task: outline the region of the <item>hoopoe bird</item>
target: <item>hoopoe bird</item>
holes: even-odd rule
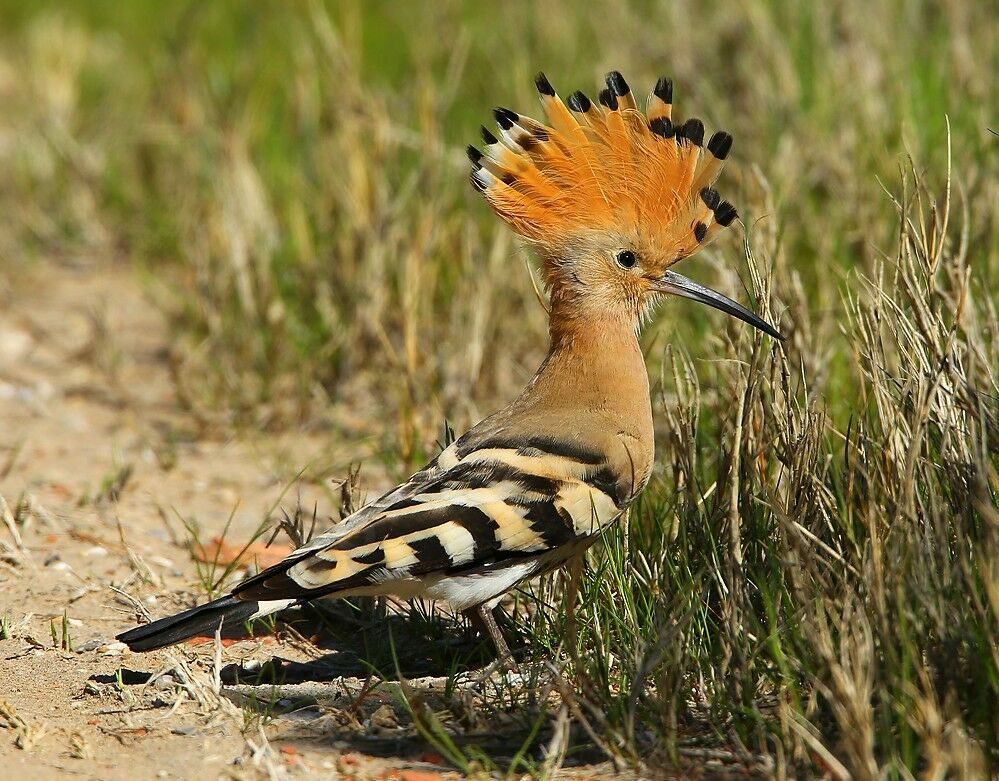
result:
[[[543,73],[535,79],[547,124],[499,107],[494,112],[498,132],[482,129],[484,148],[468,147],[472,183],[499,217],[538,251],[550,304],[550,344],[546,358],[521,395],[505,408],[479,422],[412,477],[298,549],[281,562],[240,583],[225,597],[118,635],[134,651],[148,651],[240,624],[315,598],[384,595],[445,601],[493,640],[501,660],[513,661],[491,610],[516,584],[580,559],[605,528],[621,517],[648,481],[653,467],[654,442],[649,380],[637,333],[650,310],[667,295],[703,302],[780,339],[778,331],[744,306],[671,270],[672,265],[696,253],[736,219],[737,210],[711,187],[733,145],[729,133],[715,132],[705,146],[702,121],[672,119],[672,81],[659,79],[642,112],[621,73],[611,72],[596,104],[579,91],[563,103]]]

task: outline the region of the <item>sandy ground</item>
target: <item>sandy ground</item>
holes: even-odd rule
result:
[[[114,634],[134,624],[142,609],[156,617],[189,605],[202,592],[182,519],[196,520],[208,541],[232,518],[228,540],[243,542],[276,504],[318,506],[322,516],[335,512],[336,489],[329,481],[289,486],[300,468],[328,452],[331,444],[319,435],[206,437],[177,404],[165,361],[166,326],[130,274],[122,270],[46,265],[0,297],[0,441],[0,510],[7,521],[0,529],[0,673],[0,760],[3,778],[231,778],[306,774],[423,780],[447,769],[414,731],[395,684],[384,684],[361,698],[364,667],[353,662],[354,674],[319,683],[307,681],[282,688],[218,685],[214,642],[137,656],[113,641]],[[288,629],[277,635],[228,643],[219,649],[221,666],[276,657],[301,663],[317,656],[317,648]],[[365,457],[372,448],[363,443],[336,443],[341,464]],[[280,714],[261,728],[261,713]]]

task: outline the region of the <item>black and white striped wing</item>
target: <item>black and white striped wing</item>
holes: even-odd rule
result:
[[[544,437],[530,437],[515,441],[496,439],[480,441],[475,448],[462,448],[462,439],[450,446],[432,464],[403,485],[296,552],[287,560],[236,587],[234,594],[241,600],[304,599],[380,586],[390,594],[392,581],[465,572],[519,559],[541,557],[578,540],[592,536],[623,512],[616,481],[600,455]]]

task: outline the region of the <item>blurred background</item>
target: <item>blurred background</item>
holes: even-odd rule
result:
[[[41,258],[113,265],[140,274],[172,326],[171,356],[184,401],[205,417],[269,427],[329,419],[344,404],[366,425],[392,424],[407,460],[423,458],[426,436],[446,417],[460,430],[523,386],[543,352],[546,324],[520,250],[467,185],[464,151],[497,104],[539,114],[532,76],[542,68],[563,96],[578,88],[595,95],[606,70],[621,69],[640,96],[664,73],[675,80],[678,116],[695,116],[736,136],[735,150],[719,187],[739,208],[751,241],[764,240],[771,259],[785,267],[800,298],[779,315],[811,373],[812,385],[834,409],[850,388],[850,356],[838,337],[851,270],[871,270],[897,234],[893,205],[881,189],[895,187],[908,155],[939,181],[946,175],[950,148],[963,209],[970,210],[977,279],[995,294],[995,184],[996,26],[989,4],[972,0],[814,3],[774,0],[732,3],[610,2],[598,8],[571,3],[216,2],[196,3],[9,2],[0,2],[0,158],[5,172],[0,186],[0,272],[8,279]],[[702,307],[670,303],[646,336],[653,373],[666,340],[691,347],[734,325]],[[745,299],[742,237],[735,230],[684,271]]]

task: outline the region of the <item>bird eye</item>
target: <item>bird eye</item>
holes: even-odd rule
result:
[[[637,258],[634,252],[630,250],[622,250],[617,253],[616,257],[616,261],[619,266],[626,269],[632,269],[637,263]]]

